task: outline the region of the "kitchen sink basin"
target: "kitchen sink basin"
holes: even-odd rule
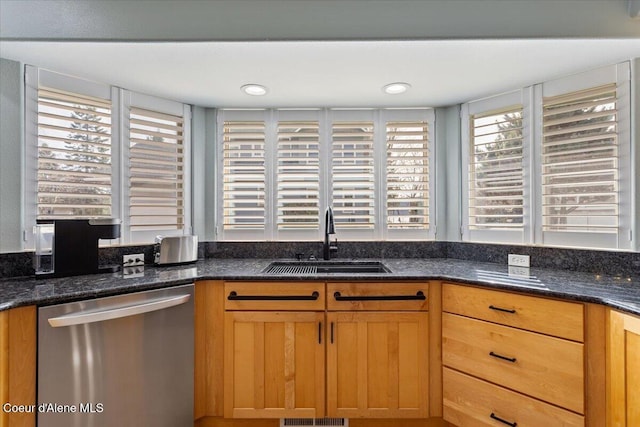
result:
[[[269,274],[296,275],[324,274],[333,273],[386,273],[392,273],[382,262],[333,262],[329,261],[325,262],[321,261],[294,261],[290,262],[272,262],[263,272]]]

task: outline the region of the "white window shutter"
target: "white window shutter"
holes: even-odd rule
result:
[[[428,125],[427,121],[386,121],[386,207],[387,229],[427,230],[429,226],[429,154]]]
[[[112,213],[112,158],[111,135],[111,99],[92,97],[70,92],[47,88],[41,86],[38,90],[37,198],[37,219],[85,218],[92,217],[110,217]]]
[[[333,208],[336,230],[372,230],[375,225],[375,172],[374,149],[374,121],[342,121],[336,120],[332,122],[331,135],[331,157],[332,199],[331,204]]]
[[[265,230],[265,182],[266,178],[265,159],[265,122],[261,120],[244,121],[238,120],[228,120],[223,122],[222,140],[222,184],[223,231],[254,230]],[[254,238],[263,239],[262,235],[256,234]]]
[[[129,110],[129,223],[131,232],[152,230],[161,234],[168,231],[184,229],[185,224],[185,211],[184,164],[185,160],[184,117],[131,106]]]
[[[319,201],[320,191],[319,124],[317,120],[280,120],[277,126],[277,170],[276,185],[277,227],[278,231],[287,231],[304,230],[317,231],[319,227],[320,210]]]

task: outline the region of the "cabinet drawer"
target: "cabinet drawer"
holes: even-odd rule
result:
[[[325,309],[325,286],[323,282],[225,282],[225,310],[249,310],[310,311],[321,311]]]
[[[449,284],[445,284],[442,291],[443,311],[489,321],[581,342],[584,342],[584,320],[583,305],[579,303],[566,302],[493,290],[481,289],[475,287]]]
[[[371,310],[416,311],[426,311],[428,307],[428,283],[389,283],[371,282],[367,283],[359,282],[355,283],[343,282],[327,283],[327,290],[328,310],[334,311]]]
[[[461,371],[582,414],[584,413],[584,350],[582,344],[455,315],[444,313],[443,318],[443,364]]]
[[[584,427],[584,417],[579,415],[488,383],[450,369],[443,369],[444,399],[444,419],[449,422],[459,427],[498,426],[507,424],[495,419],[498,418],[519,427],[557,426],[570,427]]]

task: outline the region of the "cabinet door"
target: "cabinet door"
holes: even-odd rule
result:
[[[363,418],[422,418],[428,416],[428,312],[329,312],[327,316],[328,333],[327,352],[327,395],[328,417]]]
[[[609,386],[608,401],[609,427],[629,427],[640,426],[640,318],[633,316],[611,311],[609,321],[609,341],[608,346]]]
[[[225,418],[268,418],[299,417],[312,418],[324,416],[325,370],[324,312],[247,312],[225,312]]]

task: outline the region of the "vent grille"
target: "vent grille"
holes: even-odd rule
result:
[[[348,419],[340,418],[318,418],[314,419],[310,418],[286,418],[281,420],[280,427],[317,426],[339,426],[348,427],[349,424]]]

